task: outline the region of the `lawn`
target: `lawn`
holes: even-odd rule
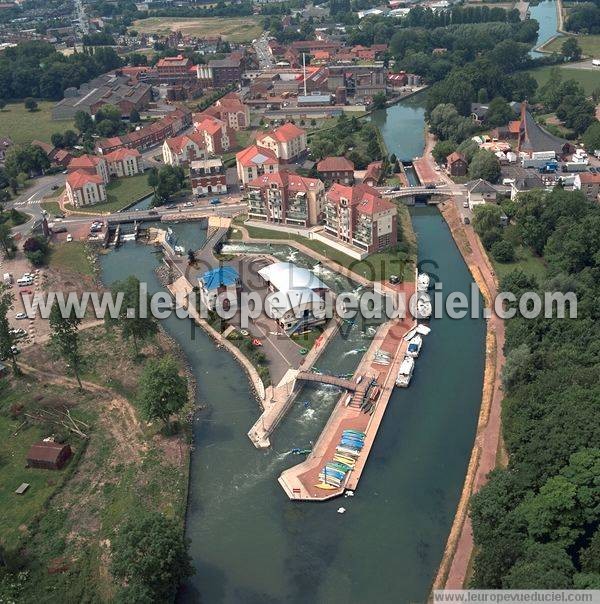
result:
[[[55,103],[46,101],[38,101],[38,111],[32,112],[27,111],[22,103],[9,103],[0,113],[0,133],[11,138],[16,143],[28,143],[35,139],[50,143],[51,135],[56,132],[63,132],[69,129],[75,129],[72,120],[64,120],[56,121],[52,120],[51,110]]]
[[[252,226],[246,226],[249,236],[256,239],[273,239],[282,240],[282,243],[292,240],[297,242],[351,270],[361,276],[372,281],[381,281],[386,279],[392,274],[400,276],[410,282],[414,277],[410,262],[406,262],[396,251],[390,251],[373,254],[365,259],[360,261],[319,241],[309,239],[298,235]]]
[[[316,329],[297,335],[292,335],[291,338],[293,341],[303,348],[310,351],[313,347],[316,341],[322,334],[322,330]]]
[[[89,252],[85,243],[74,241],[72,242],[65,242],[52,247],[49,262],[50,267],[59,270],[65,270],[71,272],[76,272],[88,276],[94,276],[94,267],[91,261]]]
[[[116,212],[136,202],[142,198],[152,193],[152,188],[148,185],[147,178],[147,174],[142,174],[131,177],[126,177],[113,180],[106,186],[108,202],[96,204],[85,208],[86,211],[108,213]],[[71,210],[77,210],[69,204],[65,206]]]
[[[581,84],[587,94],[589,94],[600,85],[600,69],[596,71],[589,69],[575,69],[562,66],[560,69],[564,80],[574,80]],[[528,71],[536,80],[541,88],[549,79],[553,66],[545,66]]]
[[[152,17],[134,21],[131,28],[141,33],[156,33],[167,34],[174,32],[181,31],[183,35],[204,36],[212,36],[219,35],[230,42],[248,42],[259,37],[263,30],[257,17],[217,17],[195,18]]]
[[[61,208],[57,201],[43,201],[41,204],[42,208],[47,211],[50,216],[55,216],[63,213]]]
[[[577,35],[579,36],[574,36],[582,50],[582,54],[585,56],[595,58],[600,58],[600,35]],[[562,36],[557,38],[556,38],[544,46],[543,50],[553,52],[561,53],[562,46],[567,37],[568,36]]]
[[[495,260],[490,256],[494,265],[495,270],[499,278],[502,278],[513,270],[520,269],[527,275],[535,277],[539,284],[544,281],[547,275],[547,269],[542,259],[533,255],[530,250],[522,246],[516,246],[516,253],[517,261],[509,263],[501,263]]]

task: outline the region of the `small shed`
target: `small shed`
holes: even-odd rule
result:
[[[43,469],[61,469],[72,455],[72,450],[68,444],[58,443],[51,441],[42,441],[32,445],[27,455],[27,467]]]

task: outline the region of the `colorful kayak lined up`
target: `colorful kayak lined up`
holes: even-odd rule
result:
[[[347,429],[342,432],[340,440],[335,452],[334,459],[326,463],[319,474],[319,482],[315,487],[326,490],[332,490],[342,488],[348,473],[353,469],[360,454],[364,446],[365,433],[351,429]]]

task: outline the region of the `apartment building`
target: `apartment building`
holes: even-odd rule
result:
[[[68,164],[67,169],[70,174],[78,171],[87,173],[93,175],[97,175],[101,178],[103,183],[108,183],[110,178],[108,166],[105,158],[87,154],[72,159]]]
[[[279,160],[275,153],[269,149],[252,145],[236,154],[236,160],[237,174],[240,182],[244,185],[264,174],[274,173],[279,171]]]
[[[324,158],[317,163],[317,171],[324,181],[331,183],[336,183],[349,185],[354,182],[354,165],[352,161],[344,157],[336,157],[330,156]]]
[[[81,207],[96,204],[107,201],[105,182],[100,174],[94,173],[90,173],[84,170],[78,169],[68,174],[66,180],[66,192],[69,203],[76,207]]]
[[[334,184],[326,194],[325,209],[325,233],[348,245],[371,254],[395,246],[397,242],[397,211],[394,204],[382,198],[377,190],[365,184],[350,186]]]
[[[226,123],[220,119],[206,114],[199,114],[199,116],[195,116],[194,123],[196,132],[201,135],[207,153],[215,155],[219,155],[229,150],[234,144],[234,138]]]
[[[107,164],[110,176],[123,177],[135,176],[144,172],[144,163],[140,152],[136,149],[120,148],[104,156]]]
[[[317,225],[322,222],[324,213],[325,189],[323,182],[318,179],[304,177],[297,174],[284,171],[266,174],[248,182],[248,218],[255,220],[262,220],[266,222],[305,227]]]
[[[301,155],[305,153],[307,146],[307,140],[306,131],[289,122],[256,138],[256,145],[272,150],[282,162],[292,162],[300,158]]]
[[[221,158],[210,158],[207,159],[192,161],[190,165],[190,177],[193,194],[198,197],[212,193],[227,193],[227,187],[225,170]]]
[[[175,166],[187,165],[192,161],[206,158],[205,140],[201,133],[197,132],[191,133],[169,138],[164,141],[162,149],[163,160],[165,164]]]

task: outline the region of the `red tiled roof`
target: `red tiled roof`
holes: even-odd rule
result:
[[[269,136],[273,137],[279,142],[288,142],[304,134],[306,131],[289,122],[282,125],[270,132],[268,132],[257,138],[257,140],[261,140]]]
[[[95,169],[97,165],[101,162],[101,158],[95,156],[89,155],[82,155],[82,156],[73,158],[68,165],[68,170],[89,169]]]
[[[271,165],[278,164],[279,161],[275,154],[269,149],[261,147],[255,145],[251,145],[236,154],[236,161],[245,167],[251,167],[257,165]]]
[[[101,176],[97,174],[91,174],[83,170],[77,170],[68,174],[66,181],[72,189],[79,189],[88,183],[103,184],[103,180]]]
[[[195,123],[195,127],[197,132],[204,131],[211,135],[214,135],[225,126],[224,122],[217,118],[212,116],[205,116],[199,123]]]
[[[600,184],[600,174],[598,173],[594,174],[590,172],[583,172],[578,175],[581,183],[586,184]]]
[[[454,152],[447,156],[446,160],[448,165],[449,165],[457,161],[461,161],[466,162],[466,158],[465,157],[462,153],[455,151]]]
[[[317,167],[317,171],[321,172],[342,171],[354,171],[354,165],[352,161],[344,157],[336,157],[330,156],[325,158],[318,162]]]
[[[110,162],[121,161],[130,157],[141,157],[141,153],[136,149],[120,148],[122,149],[117,149],[105,155],[105,159]]]
[[[382,161],[376,161],[368,164],[363,180],[364,181],[369,178],[373,179],[376,181],[378,181],[380,177],[382,168]]]
[[[395,205],[378,195],[374,195],[370,193],[366,193],[356,207],[357,211],[361,213],[370,215],[389,210],[395,209]]]
[[[250,181],[249,186],[259,188],[276,184],[280,187],[288,187],[290,191],[300,192],[317,191],[323,189],[324,186],[321,180],[312,178],[304,177],[292,172],[280,171],[275,173],[266,174]]]
[[[352,186],[348,186],[334,183],[327,193],[327,199],[336,204],[340,202],[341,198],[347,199],[350,205],[356,205],[366,199],[380,198],[379,192],[374,188],[365,184],[359,184]]]

